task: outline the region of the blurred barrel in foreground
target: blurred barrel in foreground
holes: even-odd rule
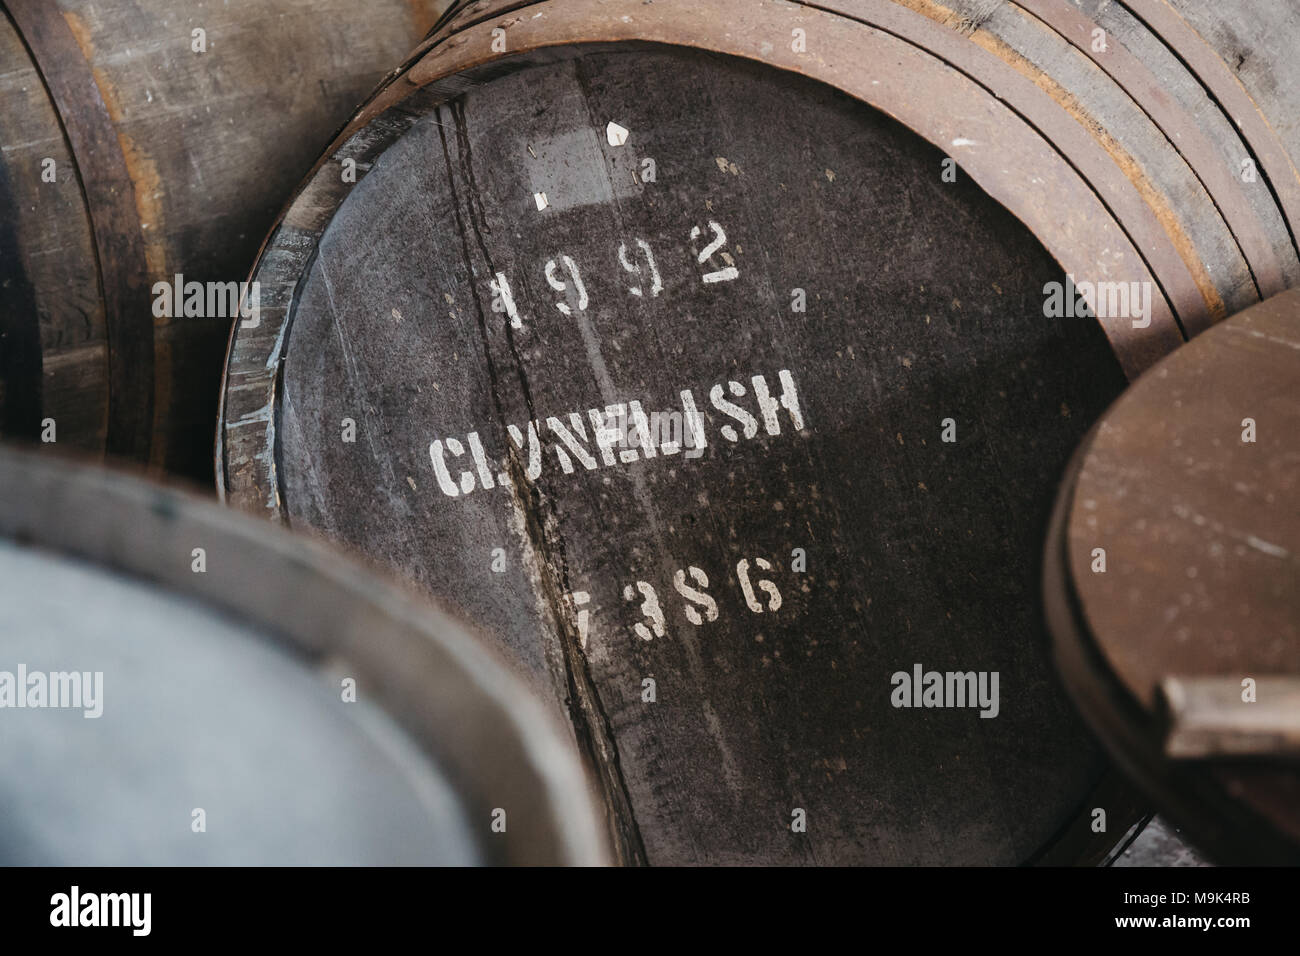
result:
[[[457,623],[327,549],[248,521],[218,507],[126,476],[6,451],[0,453],[0,706],[5,728],[0,754],[0,859],[11,865],[591,864],[604,859],[585,781],[568,745],[527,693]]]
[[[1242,312],[1179,349],[1134,384],[1104,416],[1074,459],[1058,504],[1044,562],[1047,604],[1060,670],[1081,711],[1134,781],[1218,863],[1300,863],[1300,470],[1300,290],[1291,290]]]
[[[138,0],[5,0],[0,18],[0,411],[0,434],[131,456],[200,479],[209,477],[215,405],[226,341],[239,308],[237,290],[272,219],[325,140],[382,76],[419,41],[444,3],[440,0],[322,0]],[[156,282],[180,288],[159,295]]]
[[[599,781],[619,859],[639,863],[996,863],[1104,861],[1141,815],[1055,682],[1042,621],[1039,560],[1058,478],[1089,426],[1136,375],[1222,313],[1295,275],[1295,253],[1271,171],[1246,189],[1234,155],[1184,155],[1183,121],[1208,109],[1230,128],[1238,117],[1185,85],[1167,96],[1128,66],[1098,61],[1023,5],[1004,4],[980,21],[884,2],[564,2],[461,6],[333,143],[273,233],[254,272],[264,291],[261,325],[235,331],[227,375],[218,468],[228,502],[291,526],[316,528],[391,565],[488,632],[570,724]],[[1005,13],[1063,48],[1034,58],[1010,51]],[[1108,28],[1112,51],[1160,41],[1134,20],[1130,33]],[[1107,126],[1100,96],[1126,98],[1133,122]],[[1066,64],[1090,78],[1063,88],[1041,71]]]

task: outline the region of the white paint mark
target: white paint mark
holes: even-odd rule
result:
[[[546,209],[549,203],[545,192],[538,192],[534,194],[534,198],[537,210],[540,211]]]
[[[513,298],[511,289],[505,274],[497,271],[494,281],[490,282],[490,289],[493,294],[499,296],[513,328],[522,329],[523,325]]]
[[[1227,328],[1231,331],[1238,334],[1244,334],[1276,344],[1282,345],[1293,349],[1300,350],[1300,342],[1283,339],[1252,329],[1245,328],[1241,326],[1228,326]]]
[[[1286,549],[1251,535],[1246,536],[1246,543],[1253,548],[1271,556],[1284,559],[1289,557],[1289,553]]]
[[[585,311],[588,305],[588,296],[576,264],[572,258],[562,254],[561,258],[571,277],[577,297],[577,311]],[[563,293],[567,288],[567,284],[555,275],[556,267],[556,261],[552,259],[546,263],[545,273],[548,283],[555,291]],[[558,310],[566,316],[573,315],[573,310],[565,303],[561,302],[556,304]]]
[[[585,652],[587,643],[589,611],[581,608],[590,602],[590,593],[583,591],[578,591],[571,594],[572,603],[576,612],[580,648]]]
[[[714,239],[703,250],[698,253],[698,263],[703,265],[720,249],[726,244],[726,234],[718,222],[710,220],[709,227],[714,232]],[[704,283],[708,284],[726,281],[732,281],[738,277],[738,271],[733,265],[726,268],[705,274],[702,278]],[[691,237],[692,241],[697,240],[701,235],[701,228],[697,226],[692,228]]]
[[[650,297],[657,297],[662,290],[663,284],[650,245],[644,239],[637,239],[636,243],[644,255],[649,268],[650,278],[650,286],[649,293]],[[635,275],[640,276],[642,272],[641,266],[630,261],[628,257],[628,249],[626,243],[621,243],[618,252],[619,261],[626,270]],[[629,291],[633,296],[640,297],[644,295],[643,289],[639,285],[629,287]]]
[[[615,147],[622,147],[626,142],[630,131],[611,120],[606,127],[606,135],[609,145]]]
[[[953,139],[951,145],[955,147],[965,147],[978,145],[977,141],[970,139],[960,137]]]
[[[647,582],[638,580],[635,586],[644,600],[639,608],[652,627],[647,627],[644,623],[638,622],[634,625],[634,631],[643,641],[652,641],[654,637],[663,637],[665,633],[665,618],[653,586]],[[635,601],[637,596],[630,585],[625,587],[623,594],[626,601]]]
[[[529,459],[525,474],[525,478],[529,481],[535,481],[541,473],[542,462],[541,457],[541,445],[537,431],[537,425],[536,421],[530,421],[527,426],[528,430],[527,440]],[[525,445],[525,436],[515,424],[509,424],[507,428],[512,441],[518,449],[522,451]],[[501,484],[506,485],[504,479]]]

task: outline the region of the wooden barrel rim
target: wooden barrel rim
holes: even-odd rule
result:
[[[1227,864],[1300,865],[1300,852],[1278,843],[1275,833],[1206,776],[1173,765],[1163,755],[1157,718],[1139,703],[1110,670],[1089,631],[1069,575],[1066,527],[1074,502],[1074,480],[1096,433],[1091,432],[1072,462],[1053,516],[1044,554],[1043,589],[1055,663],[1077,709],[1101,739],[1128,779],[1139,781],[1143,791],[1169,816],[1196,833],[1197,842],[1218,860]],[[1239,835],[1247,833],[1250,845],[1243,848]]]
[[[1276,257],[1257,243],[1257,224],[1243,204],[1240,185],[1231,175],[1225,178],[1214,160],[1194,118],[1178,106],[1164,100],[1149,71],[1120,43],[1117,56],[1099,57],[1091,48],[1092,21],[1065,0],[1007,0],[1008,5],[1019,7],[1040,19],[1111,76],[1169,136],[1177,130],[1180,148],[1227,217],[1235,235],[1255,266],[1261,297],[1282,290],[1275,282]],[[1293,250],[1300,255],[1300,175],[1274,130],[1239,80],[1210,46],[1172,7],[1160,0],[1121,0],[1121,5],[1154,32],[1196,75],[1213,101],[1242,132],[1251,155],[1259,160],[1269,188],[1288,227]],[[458,30],[533,5],[538,0],[456,0],[406,66],[410,65],[438,42],[438,35],[453,27]],[[947,11],[937,3],[914,0],[909,5],[919,11]],[[834,9],[832,4],[821,4],[817,7]]]
[[[148,458],[152,434],[154,397],[153,334],[143,233],[133,184],[122,148],[90,65],[57,5],[43,0],[4,0],[4,4],[51,98],[70,151],[93,232],[102,297],[107,321],[109,374],[107,452],[143,460]]]
[[[1132,13],[1154,30],[1195,73],[1218,104],[1242,132],[1251,151],[1258,160],[1267,182],[1287,222],[1295,247],[1300,251],[1300,175],[1272,127],[1241,83],[1218,55],[1192,27],[1165,0],[1122,0]]]
[[[810,7],[811,11],[839,15],[882,30],[921,47],[986,87],[995,98],[1011,102],[1092,183],[1101,197],[1125,196],[1127,201],[1113,212],[1133,235],[1144,255],[1155,255],[1161,264],[1155,271],[1183,329],[1196,333],[1227,314],[1203,275],[1194,283],[1200,290],[1185,288],[1190,251],[1175,253],[1168,240],[1179,232],[1173,211],[1147,192],[1141,199],[1128,194],[1141,178],[1131,170],[1131,156],[1097,157],[1098,145],[1083,135],[1070,105],[1058,100],[1049,105],[1045,94],[1015,70],[1015,54],[982,50],[943,24],[961,16],[932,0],[847,0]],[[1019,0],[1009,4],[1034,16],[1109,76],[1174,146],[1212,200],[1246,262],[1258,297],[1273,295],[1284,287],[1277,253],[1265,240],[1258,214],[1247,202],[1234,172],[1222,165],[1193,115],[1166,96],[1151,72],[1118,41],[1111,40],[1105,58],[1091,50],[1090,19],[1061,0]],[[1224,62],[1174,10],[1142,1],[1127,5],[1192,70],[1215,105],[1241,130],[1247,151],[1258,161],[1270,196],[1287,229],[1290,258],[1300,253],[1296,227],[1300,204],[1300,177],[1271,127]],[[464,44],[460,32],[536,6],[542,0],[481,0],[453,8],[402,70],[409,70],[419,59],[435,56],[442,44]],[[1134,182],[1116,182],[1117,167],[1128,178]],[[933,108],[942,109],[942,101],[936,97]],[[1153,208],[1159,225],[1150,220]]]
[[[1199,286],[1166,231],[1167,210],[1159,217],[1126,175],[1061,105],[1012,67],[924,15],[886,0],[843,0],[814,7],[727,0],[703,9],[681,0],[629,7],[629,14],[615,17],[608,5],[588,0],[529,0],[477,18],[426,43],[407,67],[378,90],[330,149],[331,153],[357,130],[419,88],[444,86],[455,73],[473,77],[475,69],[516,59],[537,50],[580,44],[656,42],[733,55],[822,81],[882,111],[948,153],[954,141],[999,142],[1000,150],[961,152],[961,167],[987,192],[1023,221],[1065,268],[1076,274],[1116,274],[1154,283],[1152,329],[1153,353],[1138,359],[1116,347],[1126,370],[1139,371],[1183,338],[1223,315],[1221,302]],[[843,43],[841,60],[793,53],[766,40],[825,17],[834,37]],[[981,112],[1004,111],[1018,133],[1013,142],[1005,122],[979,140],[970,135],[975,110],[963,110],[950,95],[958,86],[979,97]],[[867,44],[881,46],[881,40],[896,40],[940,70],[919,82],[918,66],[894,68],[887,57],[867,55]],[[1048,180],[1051,196],[1065,195],[1077,229],[1063,228],[1060,210],[1035,207],[1024,195],[1023,184],[1035,175]],[[507,32],[511,47],[505,54],[490,53],[493,28],[528,32],[522,43]],[[1041,164],[1028,163],[1017,173],[1006,170],[1010,155],[1036,156]],[[1091,233],[1108,228],[1123,234],[1090,248]],[[1102,266],[1101,248],[1137,261]],[[1113,340],[1131,336],[1125,323],[1104,323]],[[1093,214],[1078,211],[1097,205],[1110,226],[1089,222]],[[1090,194],[1086,198],[1060,180],[1077,178]],[[533,16],[497,18],[526,10]],[[891,90],[882,80],[907,84]],[[744,34],[730,27],[744,22]]]
[[[1092,49],[1091,39],[1092,21],[1066,0],[1018,0],[1017,5],[1039,18],[1115,80],[1120,87],[1131,96],[1169,139],[1178,138],[1179,150],[1221,211],[1250,266],[1257,293],[1263,297],[1274,295],[1284,289],[1284,279],[1276,253],[1264,240],[1255,214],[1247,202],[1238,179],[1221,164],[1195,118],[1165,95],[1158,80],[1143,63],[1117,40],[1104,56]]]
[[[1043,583],[1046,609],[1057,668],[1076,705],[1127,775],[1137,782],[1162,811],[1185,826],[1216,859],[1224,863],[1294,865],[1300,861],[1300,843],[1281,838],[1277,829],[1235,792],[1235,782],[1216,773],[1216,765],[1170,759],[1164,748],[1166,716],[1132,674],[1122,669],[1112,654],[1116,634],[1103,643],[1092,626],[1079,576],[1086,565],[1073,532],[1077,519],[1080,478],[1106,421],[1118,411],[1144,401],[1141,383],[1125,393],[1090,432],[1072,458],[1053,512],[1044,555]],[[1294,315],[1300,304],[1300,292],[1291,290],[1247,311],[1271,316]],[[1186,347],[1204,352],[1214,346],[1213,338],[1224,338],[1244,329],[1224,326]],[[1148,375],[1152,387],[1165,380],[1160,366]],[[1252,779],[1263,787],[1277,782],[1256,774]],[[1179,362],[1178,354],[1161,363],[1161,367]],[[1192,645],[1189,656],[1205,653]],[[1252,672],[1251,661],[1243,661],[1246,673]]]
[[[149,583],[276,636],[310,661],[344,658],[361,688],[447,768],[487,819],[492,794],[507,790],[526,796],[510,809],[511,829],[532,838],[479,841],[488,857],[499,863],[530,865],[595,865],[607,862],[585,778],[556,727],[501,663],[450,617],[307,536],[291,536],[186,493],[101,468],[69,465],[50,455],[0,451],[0,538],[80,560]],[[192,574],[190,552],[197,542],[206,549],[206,573]]]
[[[1096,274],[1104,257],[1125,256],[1126,267],[1105,273],[1156,282],[1135,246],[1096,191],[1052,144],[987,90],[925,50],[864,23],[819,10],[811,11],[860,43],[902,42],[915,57],[911,70],[900,68],[908,87],[898,88],[871,80],[861,68],[844,74],[832,63],[763,50],[757,38],[746,44],[717,24],[734,21],[679,0],[636,6],[627,23],[615,16],[597,30],[586,0],[572,0],[552,10],[553,0],[538,0],[509,9],[543,7],[527,23],[541,33],[507,54],[487,53],[497,14],[484,15],[471,25],[482,33],[472,45],[463,34],[427,40],[402,70],[392,74],[328,149],[289,204],[265,242],[254,272],[265,280],[272,274],[292,283],[303,273],[315,243],[351,189],[326,167],[344,159],[355,159],[360,179],[370,162],[411,126],[418,117],[494,69],[526,67],[530,53],[560,55],[566,49],[635,42],[685,47],[734,55],[824,82],[884,112],[942,149],[954,137],[950,113],[934,109],[937,103],[950,107],[962,95],[979,97],[989,111],[1002,111],[995,125],[1008,148],[998,155],[973,153],[963,163],[973,180],[1029,227],[1066,271],[1079,275]],[[271,416],[276,398],[275,372],[287,322],[291,321],[294,290],[274,281],[263,293],[262,328],[231,332],[215,456],[219,494],[224,500],[235,487],[251,489],[228,473],[231,455],[261,459],[267,487],[275,488]],[[1185,339],[1163,295],[1153,296],[1151,329],[1133,330],[1127,320],[1102,322],[1130,380]],[[1031,167],[1072,210],[1090,210],[1082,229],[1067,228],[1056,210],[1034,205],[1021,186],[1026,169]],[[754,21],[773,36],[773,27],[807,22],[798,8],[745,4]],[[891,8],[898,21],[924,32],[943,29],[907,9]],[[918,106],[909,96],[918,69],[925,68],[931,94]],[[250,392],[261,401],[244,403],[233,423],[227,420],[232,392]],[[265,502],[268,515],[281,515],[275,493]]]

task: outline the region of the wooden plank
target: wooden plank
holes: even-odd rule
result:
[[[99,292],[94,243],[75,166],[54,107],[20,37],[7,16],[0,16],[0,176],[0,236],[0,323],[4,324],[0,404],[3,436],[38,441],[45,418],[54,419],[56,440],[66,447],[99,450],[105,443],[108,397],[105,309]],[[45,182],[46,159],[53,162],[53,182]]]
[[[144,235],[140,266],[119,271],[145,290],[145,299],[128,309],[112,308],[115,323],[134,323],[137,332],[118,336],[141,350],[113,364],[120,415],[142,415],[135,453],[161,468],[209,481],[217,396],[232,317],[224,314],[165,316],[151,314],[152,288],[181,274],[187,284],[241,282],[276,214],[327,138],[384,73],[417,43],[444,5],[440,0],[385,0],[362,8],[344,0],[310,3],[299,0],[197,0],[180,11],[163,0],[127,4],[63,0],[46,11],[71,40],[43,66],[52,82],[72,81],[76,67],[86,75],[75,87],[97,93],[108,115],[112,151],[125,163],[124,187],[111,192],[116,197],[135,191],[130,206]],[[91,357],[86,341],[104,341],[105,310],[92,273],[97,255],[119,243],[127,231],[107,222],[99,242],[75,254],[67,251],[85,211],[49,207],[55,186],[46,186],[47,205],[23,246],[36,271],[28,267],[51,370],[44,385],[63,440],[89,448],[103,448],[104,369],[71,366],[74,356]],[[4,154],[10,176],[25,191],[40,186],[40,164],[26,152],[30,140],[51,138],[48,132],[5,140],[25,151]],[[24,48],[11,37],[3,60],[5,83],[29,87]],[[6,117],[6,122],[31,124],[40,114],[38,105]],[[203,30],[204,51],[195,50],[192,30]],[[77,183],[67,168],[61,171],[65,192]],[[148,381],[146,358],[156,359],[156,381]],[[99,176],[103,158],[84,162]],[[15,314],[33,316],[25,306]]]

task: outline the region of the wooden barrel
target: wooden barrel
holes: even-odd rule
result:
[[[123,455],[209,481],[215,407],[226,340],[239,307],[237,290],[268,226],[325,141],[389,68],[418,42],[445,4],[442,0],[384,0],[363,5],[343,0],[194,0],[180,6],[167,0],[91,3],[84,0],[5,0],[0,18],[0,296],[0,435]]]
[[[1047,604],[1059,666],[1077,705],[1128,772],[1217,862],[1264,864],[1300,862],[1300,537],[1297,468],[1300,457],[1300,290],[1291,290],[1240,313],[1179,349],[1140,379],[1106,412],[1074,460],[1059,499],[1045,561]]]
[[[5,810],[0,832],[6,863],[25,865],[593,864],[605,859],[587,784],[557,725],[476,639],[443,613],[319,545],[242,518],[218,506],[127,476],[5,450],[0,457],[0,600],[5,623],[0,649],[0,703],[6,730],[0,758]]]
[[[1244,197],[1235,164],[1192,176],[1213,199],[1192,201],[1178,118],[1219,107],[1140,86],[1125,67],[1096,61],[1024,4],[998,7],[1069,44],[1040,61],[1087,72],[1101,99],[1069,94],[979,24],[930,3],[562,2],[460,5],[332,144],[271,235],[253,276],[262,283],[262,324],[232,338],[217,467],[229,503],[294,527],[312,527],[387,563],[485,629],[567,719],[601,787],[619,860],[631,863],[1005,863],[1104,860],[1141,814],[1056,686],[1041,620],[1038,557],[1058,477],[1087,428],[1133,377],[1223,312],[1294,274],[1295,250],[1266,169]],[[1120,135],[1090,113],[1132,88],[1146,119]]]

